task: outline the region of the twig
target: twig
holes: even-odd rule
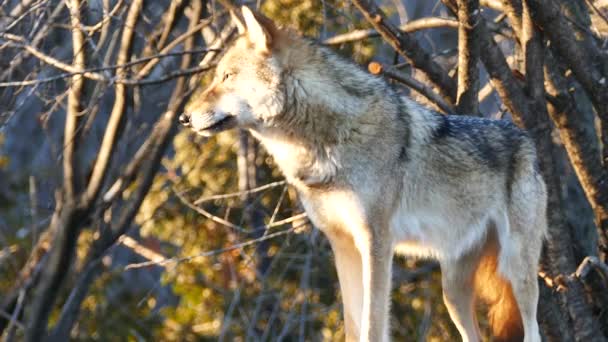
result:
[[[168,53],[172,50],[177,46],[200,31],[204,27],[210,24],[212,20],[208,19],[201,22],[190,27],[187,31],[171,41],[171,42],[160,51],[159,54],[164,54]],[[152,56],[152,59],[137,72],[136,78],[142,78],[146,76],[160,60]],[[217,51],[219,50],[219,47],[208,47],[206,52]]]
[[[575,277],[581,279],[586,278],[590,271],[593,269],[600,273],[606,284],[608,285],[608,265],[600,261],[597,257],[593,256],[587,256],[581,263],[574,274]]]
[[[494,88],[491,82],[487,82],[480,90],[479,93],[478,100],[480,103],[484,101],[489,96],[494,92]]]
[[[232,193],[216,195],[209,196],[200,198],[193,202],[196,205],[206,202],[216,200],[243,196],[248,195],[266,190],[272,188],[284,185],[286,184],[286,181],[278,181],[270,183],[255,188],[244,191],[240,191]]]
[[[106,77],[98,73],[93,72],[89,72],[76,68],[73,66],[60,61],[52,57],[45,54],[34,47],[30,45],[25,43],[25,39],[22,37],[6,33],[0,33],[0,38],[8,39],[14,42],[21,43],[21,47],[28,52],[42,61],[50,65],[73,74],[81,74],[86,77],[93,80],[101,81],[105,81]]]
[[[599,273],[603,279],[606,285],[608,285],[608,265],[602,262],[595,256],[586,256],[576,269],[576,271],[569,274],[560,274],[553,277],[541,270],[537,275],[545,282],[546,286],[557,291],[562,292],[567,291],[571,283],[576,280],[583,281],[589,274],[593,270]]]
[[[4,27],[0,27],[0,30],[2,30],[2,32],[6,32],[10,30],[15,26],[28,15],[49,1],[45,0],[41,0],[43,1],[39,1],[28,9],[28,10],[23,13],[17,18],[13,19],[13,20],[8,26]]]
[[[236,230],[243,232],[248,231],[245,228],[234,224],[220,217],[216,216],[201,208],[195,205],[191,202],[186,199],[180,192],[174,190],[174,192],[179,199],[183,203],[190,208],[196,211],[207,218],[215,222]],[[267,229],[293,222],[307,217],[306,213],[302,213],[294,216],[258,227],[254,227],[253,231]]]
[[[497,0],[480,0],[480,3],[482,6],[490,8],[500,12],[504,12],[504,6],[503,1]]]
[[[399,26],[399,29],[404,32],[410,33],[425,29],[445,27],[454,28],[458,28],[458,21],[451,18],[429,17],[410,21],[403,25]],[[329,45],[336,45],[365,39],[375,37],[379,37],[380,33],[374,29],[361,29],[338,35],[324,40],[323,43]]]
[[[300,283],[300,289],[303,293],[303,302],[301,306],[300,318],[299,327],[299,341],[305,341],[306,323],[308,304],[309,298],[309,294],[311,271],[311,264],[313,253],[314,243],[313,243],[318,231],[314,231],[309,238],[309,242],[310,246],[303,266],[303,270]]]
[[[104,14],[101,20],[97,23],[91,26],[83,25],[81,23],[80,28],[83,30],[87,31],[89,35],[93,34],[96,31],[100,29],[109,22],[116,13],[119,10],[123,3],[123,0],[118,0],[114,6],[109,12],[105,13]]]
[[[177,11],[181,10],[182,6],[185,2],[182,0],[172,0],[167,11],[165,15],[163,15],[162,22],[164,23],[162,32],[155,45],[159,48],[164,46],[174,25],[176,21],[176,16],[179,12]]]
[[[138,86],[162,83],[176,78],[190,75],[206,71],[214,67],[213,65],[209,66],[199,66],[181,70],[169,73],[164,76],[158,78],[152,79],[126,78],[125,79],[111,78],[106,78],[100,74],[101,78],[93,77],[94,80],[111,84],[122,84],[132,86]],[[0,82],[0,88],[7,87],[16,87],[27,86],[50,82],[65,78],[81,75],[85,76],[85,78],[90,78],[87,75],[96,70],[107,70],[120,68],[124,66],[110,66],[106,67],[89,68],[72,73],[65,73],[50,77],[40,79],[23,81],[18,81]],[[170,55],[183,54],[190,53],[188,52],[171,53]],[[127,63],[127,65],[140,63],[142,62],[135,62]],[[218,50],[209,50],[205,49],[205,53]],[[150,57],[145,60],[157,57]]]
[[[132,80],[124,80],[121,84],[128,85],[136,85],[140,86],[158,84],[166,82],[170,80],[199,73],[213,69],[216,65],[204,65],[202,66],[196,66],[189,68],[179,70],[168,74],[162,77],[155,79],[140,80],[136,79]]]
[[[16,320],[14,320],[12,315],[8,313],[3,310],[0,310],[0,315],[18,328],[22,330],[24,329],[24,324]]]
[[[129,248],[135,253],[148,260],[153,261],[160,261],[166,259],[163,255],[144,246],[134,239],[127,235],[122,235],[117,242]]]
[[[280,209],[285,196],[287,194],[288,188],[287,186],[284,186],[282,190],[276,205],[271,216],[269,220],[270,224],[274,222],[277,215],[278,215],[279,209]]]
[[[222,342],[226,340],[226,335],[228,334],[230,325],[232,320],[234,310],[240,302],[242,289],[242,285],[236,289],[226,312],[223,319],[222,325],[222,329],[217,339],[218,342]],[[232,276],[234,279],[234,271],[232,271]],[[232,266],[230,270],[233,270]]]
[[[9,324],[6,332],[5,341],[12,341],[15,333],[15,328],[18,327],[18,318],[21,314],[25,297],[26,291],[25,289],[21,289],[18,297],[16,306],[10,318]],[[23,325],[21,325],[20,329],[23,329]]]
[[[215,222],[230,228],[245,233],[246,229],[240,226],[234,224],[220,217],[214,215],[210,213],[202,208],[198,207],[190,202],[179,192],[174,190],[175,195],[179,198],[181,202],[193,210],[194,210],[205,217]]]
[[[383,65],[377,62],[371,62],[368,67],[369,71],[373,74],[382,74],[389,78],[393,79],[410,87],[424,96],[439,107],[445,114],[454,114],[456,113],[453,107],[449,104],[429,87],[413,78],[389,68],[384,67]]]
[[[593,0],[585,0],[585,1],[593,10],[607,25],[608,23],[608,18],[595,4]]]
[[[37,47],[43,40],[47,35],[51,27],[50,23],[52,23],[60,16],[63,11],[63,2],[56,5],[52,12],[47,19],[45,24],[33,38],[30,43],[33,48]],[[10,62],[9,66],[0,74],[0,80],[6,79],[14,71],[15,67],[19,65],[23,62],[25,53],[22,51],[15,56]]]
[[[290,233],[296,229],[296,227],[292,227],[281,231],[265,235],[259,238],[253,239],[227,247],[223,248],[200,253],[195,255],[180,258],[176,257],[168,258],[158,261],[151,261],[126,265],[124,269],[125,270],[135,269],[152,266],[162,266],[171,263],[176,263],[189,262],[195,259],[212,256],[253,245],[259,242],[267,240]]]

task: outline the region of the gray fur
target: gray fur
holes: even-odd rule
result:
[[[381,78],[373,76],[323,47],[246,14],[247,26],[258,25],[264,29],[247,30],[233,45],[219,63],[216,78],[208,88],[192,98],[186,108],[187,125],[205,136],[235,126],[249,129],[270,152],[290,183],[298,190],[307,213],[314,224],[326,234],[334,250],[344,301],[347,339],[365,341],[388,340],[388,323],[391,261],[394,251],[408,255],[437,258],[443,266],[475,269],[470,258],[494,240],[499,244],[498,270],[512,285],[522,313],[527,341],[539,341],[536,313],[537,290],[536,271],[546,225],[545,218],[546,202],[545,185],[537,170],[535,149],[529,136],[509,122],[460,116],[443,116],[400,95]],[[480,339],[476,321],[466,309],[470,303],[448,298],[446,304],[465,341]],[[462,299],[471,297],[456,285],[446,293]],[[221,121],[222,127],[212,126]]]

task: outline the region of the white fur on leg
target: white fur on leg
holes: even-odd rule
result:
[[[393,249],[392,241],[387,238],[374,241],[370,241],[366,239],[358,239],[366,241],[357,241],[357,246],[361,254],[363,273],[363,304],[360,342],[384,341],[389,342],[389,318],[390,304],[391,274],[393,253]]]

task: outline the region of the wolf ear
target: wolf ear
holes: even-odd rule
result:
[[[238,14],[231,10],[230,13],[231,19],[233,23],[236,27],[238,31],[238,34],[241,35],[245,34],[247,30],[245,24]]]
[[[272,34],[276,32],[273,22],[260,14],[254,12],[246,6],[242,6],[242,12],[246,25],[246,32],[249,39],[254,45],[256,51],[265,53],[270,51],[272,44],[273,37]]]

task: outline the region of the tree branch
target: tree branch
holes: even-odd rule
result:
[[[454,114],[456,113],[453,107],[449,103],[445,102],[443,98],[436,93],[429,87],[415,79],[404,74],[396,71],[390,68],[385,67],[381,64],[377,62],[373,62],[369,64],[368,69],[372,74],[381,74],[387,77],[395,80],[413,89],[424,96],[439,107],[445,114]]]
[[[600,254],[604,256],[608,253],[608,175],[602,165],[601,155],[597,141],[597,132],[592,124],[585,125],[580,118],[580,114],[577,110],[575,99],[568,90],[567,80],[563,77],[552,54],[548,53],[545,69],[546,79],[546,89],[549,96],[549,114],[559,133],[570,161],[586,196],[594,212],[598,233]]]
[[[89,203],[95,201],[105,178],[107,169],[119,135],[119,128],[126,109],[126,86],[123,84],[116,84],[114,104],[99,151],[86,191],[84,200]],[[124,64],[129,61],[130,53],[134,30],[137,21],[143,4],[143,0],[134,0],[130,5],[123,29],[120,48],[117,59],[117,64]],[[119,68],[116,72],[116,78],[126,78],[128,71],[124,68]]]
[[[574,254],[568,239],[564,239],[564,233],[568,234],[568,227],[564,224],[563,219],[557,211],[561,207],[559,191],[559,181],[555,175],[553,158],[546,154],[550,152],[552,143],[551,129],[548,125],[548,116],[544,93],[544,76],[543,72],[544,60],[543,44],[539,33],[534,24],[530,10],[530,0],[522,0],[522,32],[521,40],[524,51],[524,56],[527,90],[535,117],[535,132],[538,136],[541,166],[545,169],[544,176],[547,183],[548,199],[549,234],[550,238],[547,245],[547,254],[550,259],[552,272],[557,273],[565,273],[570,271],[575,267]],[[574,326],[574,338],[579,341],[593,341],[603,339],[597,320],[593,316],[591,309],[584,296],[584,290],[580,283],[574,283],[564,295],[567,302],[567,307]]]
[[[399,29],[404,32],[410,33],[426,29],[446,27],[451,28],[458,28],[459,25],[457,20],[451,18],[429,17],[427,18],[423,18],[410,21],[403,25],[399,26]],[[329,38],[323,41],[324,44],[331,45],[337,45],[349,42],[357,41],[369,38],[381,36],[379,32],[374,29],[362,29],[360,30],[356,30]]]
[[[84,210],[78,205],[76,197],[79,193],[77,178],[77,165],[74,148],[80,108],[80,99],[83,86],[83,80],[81,76],[75,76],[68,93],[68,106],[67,110],[64,137],[64,159],[63,164],[64,178],[62,203],[58,203],[56,210],[61,212],[58,220],[54,220],[58,225],[55,229],[57,233],[49,258],[48,264],[43,271],[41,280],[35,294],[25,336],[27,341],[39,341],[46,336],[48,317],[51,311],[59,289],[66,275],[64,271],[68,268],[72,260],[80,223]],[[74,59],[74,67],[80,69],[84,68],[85,61],[84,36],[80,29],[80,0],[71,0],[68,4],[72,26],[72,43]]]
[[[438,89],[440,93],[448,103],[455,103],[456,95],[456,83],[448,75],[442,67],[435,63],[429,54],[425,52],[415,39],[406,33],[400,31],[388,21],[380,8],[375,4],[373,0],[353,0],[354,4],[364,16],[381,35],[398,53],[410,61],[414,67],[421,70]]]
[[[72,77],[72,82],[68,92],[68,100],[64,133],[63,173],[64,179],[63,184],[65,201],[75,202],[76,196],[79,192],[77,179],[78,175],[78,161],[76,160],[75,145],[77,137],[77,130],[80,113],[80,99],[84,81],[81,75],[76,75]],[[81,69],[85,69],[85,54],[84,35],[80,29],[80,0],[71,0],[66,2],[70,12],[71,23],[72,27],[72,46],[74,59],[73,64],[74,68]]]
[[[478,101],[479,83],[479,71],[477,65],[480,53],[478,31],[479,18],[481,14],[478,0],[457,0],[457,14],[459,23],[458,36],[458,83],[456,109],[459,113],[474,115],[479,115],[479,105]]]
[[[529,4],[533,18],[550,40],[552,45],[559,55],[568,65],[576,78],[589,96],[601,121],[602,127],[603,159],[604,165],[608,165],[608,75],[603,75],[601,69],[597,67],[606,57],[596,53],[594,49],[587,49],[584,45],[579,43],[573,31],[561,12],[555,1],[535,0],[530,0]]]
[[[94,241],[87,254],[84,265],[85,269],[78,279],[76,285],[72,290],[68,301],[64,304],[57,324],[52,335],[54,340],[66,340],[78,316],[81,304],[85,297],[91,284],[98,274],[101,258],[108,250],[131,226],[132,221],[149,189],[160,166],[160,161],[166,148],[174,134],[177,113],[179,113],[188,94],[185,90],[186,82],[185,78],[179,78],[173,91],[167,110],[157,123],[152,132],[142,146],[138,154],[149,158],[143,167],[137,167],[138,163],[131,163],[115,184],[116,188],[111,196],[104,196],[105,203],[101,205],[103,209],[113,199],[127,187],[128,181],[132,180],[137,169],[143,170],[143,174],[139,178],[139,184],[130,197],[129,202],[125,205],[117,221],[106,234],[100,234],[99,238]],[[195,26],[199,19],[202,11],[202,5],[201,0],[191,0],[192,8],[189,29]],[[188,68],[191,63],[192,57],[189,53],[182,56],[181,69]],[[190,35],[186,40],[184,50],[190,50],[194,45],[194,36]],[[145,162],[145,158],[138,159],[139,162]]]

